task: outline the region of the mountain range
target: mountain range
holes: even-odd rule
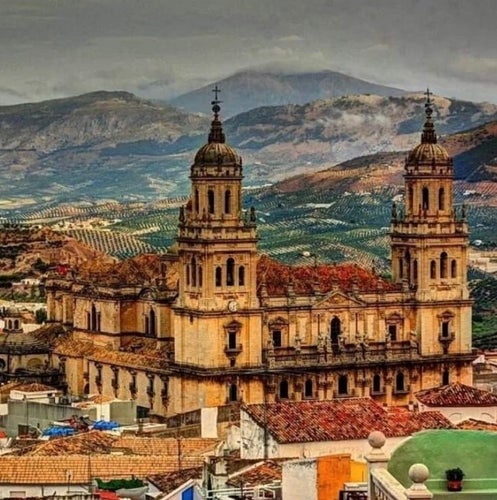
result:
[[[65,202],[74,203],[93,199],[126,201],[155,199],[187,194],[189,186],[188,172],[196,149],[206,142],[210,118],[178,110],[170,105],[144,100],[125,92],[107,92],[101,91],[70,98],[0,108],[0,171],[4,182],[0,186],[0,209],[16,209]],[[284,179],[300,173],[313,173],[365,156],[376,162],[373,155],[406,150],[418,143],[424,118],[424,96],[420,93],[395,96],[351,95],[322,99],[304,104],[258,107],[225,120],[224,127],[229,142],[238,149],[244,160],[245,184],[253,186]],[[474,181],[494,178],[497,105],[434,97],[436,130],[456,156],[456,174]]]
[[[220,98],[223,102],[223,113],[225,117],[230,117],[255,108],[291,104],[304,104],[315,100],[354,94],[374,94],[382,96],[401,96],[406,92],[397,88],[380,85],[329,70],[314,72],[288,74],[253,70],[245,70],[237,73],[229,77],[171,99],[169,103],[186,111],[194,113],[209,113],[209,108],[208,104],[214,97],[212,90],[215,86],[221,89]]]

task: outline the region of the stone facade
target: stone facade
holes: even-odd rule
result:
[[[157,414],[168,416],[206,406],[215,406],[242,401],[250,403],[369,395],[387,405],[404,405],[413,401],[413,394],[422,389],[457,381],[468,384],[472,383],[471,304],[466,281],[468,230],[464,209],[457,212],[453,204],[453,161],[436,142],[429,96],[421,144],[407,157],[405,169],[406,205],[392,208],[391,238],[393,280],[387,282],[373,273],[348,264],[333,266],[317,265],[304,269],[282,267],[257,253],[256,209],[243,212],[241,203],[242,159],[225,141],[216,101],[208,143],[199,150],[190,170],[191,198],[180,210],[176,253],[156,257],[158,270],[153,279],[105,281],[81,278],[76,274],[53,278],[46,283],[49,321],[62,323],[72,330],[72,341],[55,349],[54,358],[65,372],[72,393],[101,393],[136,399],[138,404]]]

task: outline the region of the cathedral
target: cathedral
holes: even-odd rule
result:
[[[48,321],[65,329],[56,341],[51,362],[63,373],[71,395],[100,394],[123,399],[134,399],[146,413],[168,417],[205,407],[290,400],[320,400],[357,396],[370,397],[385,405],[408,405],[415,391],[456,382],[472,384],[471,307],[467,283],[468,226],[464,207],[457,210],[453,203],[453,163],[446,150],[438,144],[432,117],[433,109],[428,91],[421,142],[405,159],[405,203],[392,207],[391,230],[392,279],[388,280],[352,263],[293,267],[280,264],[259,252],[256,209],[242,210],[243,158],[227,144],[220,119],[220,101],[213,101],[213,117],[207,143],[197,151],[190,169],[191,192],[188,203],[179,209],[177,243],[173,252],[162,255],[145,255],[117,264],[104,275],[74,272],[52,277],[46,281]]]

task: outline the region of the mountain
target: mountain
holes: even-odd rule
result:
[[[23,210],[27,207],[39,209],[63,202],[75,204],[93,200],[142,201],[185,195],[189,189],[189,168],[197,148],[206,141],[210,118],[181,112],[175,108],[140,99],[126,92],[96,92],[72,98],[0,108],[0,170],[3,181],[0,185],[0,209],[12,215],[12,210]],[[424,97],[421,93],[396,97],[365,95],[344,96],[320,100],[305,104],[257,108],[226,120],[224,126],[228,141],[238,149],[244,160],[246,185],[250,186],[273,182],[303,172],[313,172],[361,156],[409,149],[418,142],[423,121]],[[497,120],[497,106],[483,103],[479,104],[434,97],[437,132],[444,135],[469,129]],[[488,144],[478,153],[482,161],[492,152]],[[489,129],[478,134],[493,136]],[[487,173],[494,178],[490,168]]]
[[[302,104],[320,99],[355,94],[375,94],[383,96],[400,96],[406,92],[396,88],[376,84],[333,71],[326,71],[288,74],[252,70],[239,72],[229,77],[198,89],[179,96],[169,101],[172,105],[193,113],[210,113],[209,103],[213,98],[212,88],[216,85],[221,89],[220,97],[223,102],[223,116],[228,117],[259,107],[292,104]]]

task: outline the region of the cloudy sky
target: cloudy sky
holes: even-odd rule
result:
[[[0,0],[0,105],[72,95],[99,89],[124,89],[149,97],[166,98],[227,76],[244,68],[262,67],[292,71],[331,69],[376,82],[414,90],[430,87],[435,93],[472,100],[497,102],[497,6],[494,0],[126,0]]]

